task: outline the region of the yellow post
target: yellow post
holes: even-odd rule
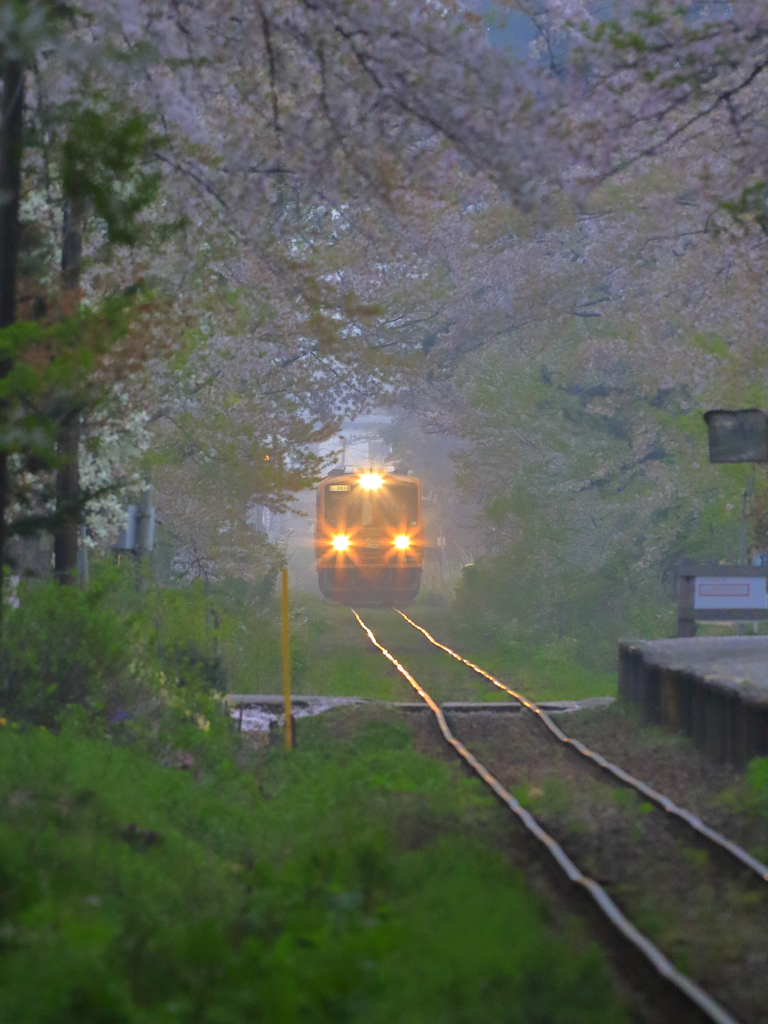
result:
[[[293,750],[293,730],[291,696],[291,673],[289,635],[289,605],[288,572],[287,568],[282,568],[282,641],[283,675],[285,722],[285,743],[288,750]]]

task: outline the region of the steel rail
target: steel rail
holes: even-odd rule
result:
[[[548,714],[534,702],[504,684],[491,674],[438,641],[426,630],[397,609],[393,609],[407,622],[422,633],[428,641],[464,664],[518,701],[526,708],[534,713],[557,740],[573,749],[582,756],[591,761],[623,783],[645,796],[649,801],[685,823],[708,841],[723,850],[756,875],[764,882],[768,882],[768,867],[741,847],[706,824],[690,811],[680,807],[669,798],[628,773],[579,741],[568,736],[556,725]]]
[[[509,808],[527,830],[549,853],[571,883],[585,890],[603,914],[659,974],[716,1024],[740,1024],[735,1017],[695,982],[678,970],[652,942],[631,923],[599,883],[584,875],[558,843],[518,801],[453,734],[440,707],[399,661],[384,647],[354,609],[350,609],[371,642],[393,665],[425,702],[435,716],[444,739]]]

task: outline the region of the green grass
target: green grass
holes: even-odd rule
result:
[[[575,661],[552,655],[548,648],[523,649],[484,653],[483,649],[465,655],[509,685],[535,701],[578,700],[598,696],[616,696],[618,691],[618,672],[601,672],[584,666]]]
[[[556,700],[577,700],[597,696],[616,696],[618,684],[618,673],[601,671],[584,664],[580,641],[567,637],[541,645],[526,641],[499,643],[480,636],[477,632],[459,622],[440,621],[430,615],[431,610],[419,610],[410,617],[431,632],[436,638],[512,687],[537,701]]]
[[[614,1024],[626,1019],[609,988],[599,954],[580,934],[554,935],[537,901],[492,845],[502,814],[473,780],[414,751],[409,730],[393,713],[344,710],[302,723],[300,749],[290,756],[275,748],[250,770],[224,762],[196,773],[160,766],[140,747],[121,747],[103,738],[0,727],[0,944],[0,1020],[40,1024],[243,1024],[332,1024],[470,1024]]]
[[[299,620],[294,628],[293,661],[294,690],[298,694],[357,696],[386,701],[408,701],[413,699],[412,690],[405,681],[368,642],[349,609],[335,606],[301,595],[297,602],[299,612],[293,617]]]
[[[296,637],[294,642],[295,688],[297,694],[356,696],[390,701],[418,699],[409,685],[369,643],[348,609],[327,604],[309,596],[296,595]],[[574,641],[565,640],[540,647],[521,644],[503,646],[479,642],[478,638],[455,624],[446,608],[416,604],[407,614],[437,638],[502,681],[535,700],[575,700],[595,696],[616,696],[617,674],[591,670],[577,661]],[[495,701],[508,699],[504,693],[446,654],[436,649],[392,610],[364,608],[358,612],[377,637],[437,700]]]

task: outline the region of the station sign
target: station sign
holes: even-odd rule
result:
[[[680,563],[678,577],[678,637],[691,637],[696,635],[697,623],[702,622],[723,623],[768,621],[768,566],[745,566],[702,564],[684,560]]]
[[[727,577],[695,576],[694,609],[699,610],[768,609],[768,594],[765,577],[751,577],[731,576]]]

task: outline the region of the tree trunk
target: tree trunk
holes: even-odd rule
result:
[[[77,579],[77,565],[80,487],[79,473],[80,409],[77,403],[63,418],[57,443],[59,466],[56,477],[56,506],[59,519],[54,532],[54,573],[57,580],[63,585],[74,585]],[[80,281],[82,246],[82,211],[69,201],[64,210],[61,269],[62,273],[62,312],[65,317],[75,315],[80,301]]]
[[[5,61],[2,70],[3,93],[0,110],[0,329],[12,325],[16,319],[16,303],[19,239],[19,207],[23,137],[24,69],[20,61]],[[0,435],[0,623],[2,612],[2,581],[5,561],[6,515],[9,503],[7,453],[3,439]],[[0,377],[8,376],[12,368],[12,360],[0,358]],[[4,429],[8,409],[0,404],[0,433]]]
[[[79,512],[79,471],[78,458],[80,434],[80,412],[79,407],[68,414],[61,425],[57,447],[60,464],[56,477],[56,494],[57,512],[61,517],[54,532],[54,571],[56,579],[63,585],[74,585],[77,577],[78,530]]]

